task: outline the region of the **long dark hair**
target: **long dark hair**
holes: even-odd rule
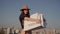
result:
[[[21,13],[19,17],[19,20],[21,24],[22,28],[24,28],[24,21],[23,23],[24,17],[30,17],[29,10],[28,10],[27,14],[24,13],[24,9],[22,12],[21,10]]]

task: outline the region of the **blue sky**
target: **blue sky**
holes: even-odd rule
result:
[[[44,14],[44,16],[46,20],[47,24],[47,28],[51,28],[60,29],[60,0],[0,0],[0,27],[3,26],[8,26],[13,27],[13,26],[21,28],[21,26],[19,20],[19,16],[21,12],[19,10],[21,9],[22,5],[28,5],[28,6],[31,10],[30,9],[30,14],[36,13],[36,12]]]

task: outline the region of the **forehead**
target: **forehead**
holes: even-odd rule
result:
[[[24,10],[22,11],[30,11],[26,9]]]
[[[25,9],[23,10],[27,10],[29,9]]]

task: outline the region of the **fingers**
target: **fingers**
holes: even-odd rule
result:
[[[36,20],[37,23],[41,23],[41,20],[39,19]]]

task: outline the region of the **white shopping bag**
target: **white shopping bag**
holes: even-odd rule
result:
[[[37,27],[42,26],[44,27],[43,20],[43,14],[40,14],[36,13],[32,15],[31,14],[30,18],[39,19],[41,20],[41,23],[37,23],[34,21],[28,21],[24,20],[24,30],[26,31]]]

